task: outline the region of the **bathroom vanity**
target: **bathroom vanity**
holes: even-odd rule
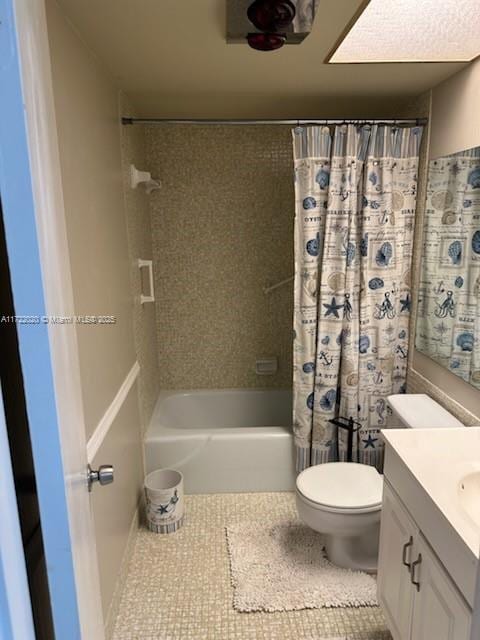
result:
[[[383,436],[386,444],[384,492],[381,525],[378,582],[378,597],[394,640],[470,640],[480,544],[480,428],[456,429],[385,430]]]

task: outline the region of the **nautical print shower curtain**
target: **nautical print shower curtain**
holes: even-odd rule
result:
[[[386,396],[405,391],[409,329],[412,244],[416,201],[418,161],[422,127],[356,126],[351,124],[336,127],[333,132],[327,127],[298,127],[293,130],[296,205],[295,228],[294,373],[294,433],[298,471],[315,464],[347,458],[346,433],[329,422],[340,416],[353,419],[360,427],[353,438],[353,460],[382,467],[384,450],[378,433],[387,421]]]
[[[480,146],[472,149],[431,161],[429,165],[429,177],[425,217],[424,240],[416,335],[416,347],[466,381],[480,388]]]

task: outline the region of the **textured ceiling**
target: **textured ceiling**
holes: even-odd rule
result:
[[[165,117],[241,118],[256,117],[302,118],[331,116],[342,117],[386,117],[394,114],[399,101],[426,91],[465,65],[460,63],[345,65],[323,64],[324,59],[363,0],[321,0],[313,31],[301,45],[291,45],[274,52],[262,53],[251,50],[245,45],[227,45],[225,41],[225,0],[58,0],[59,5],[81,37],[136,105],[138,115]]]
[[[399,61],[406,60],[429,61],[453,60],[460,61],[471,60],[480,54],[480,0],[426,0],[401,0],[370,0],[369,4],[333,57],[333,62],[394,60]]]

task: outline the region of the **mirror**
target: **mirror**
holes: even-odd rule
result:
[[[421,269],[415,344],[416,348],[464,380],[480,389],[480,146],[469,150],[431,160],[429,166]]]

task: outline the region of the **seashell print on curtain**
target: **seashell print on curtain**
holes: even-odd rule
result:
[[[315,464],[347,458],[346,433],[339,433],[328,421],[337,416],[353,417],[362,427],[354,441],[353,459],[382,468],[384,451],[378,431],[387,425],[386,399],[389,394],[405,392],[409,333],[411,265],[421,127],[402,128],[376,125],[368,126],[342,125],[332,131],[327,127],[298,127],[293,130],[296,205],[295,226],[295,292],[294,315],[294,434],[298,471]]]
[[[480,389],[480,146],[429,162],[429,172],[424,229],[424,246],[420,284],[416,334],[416,348],[467,382]]]

